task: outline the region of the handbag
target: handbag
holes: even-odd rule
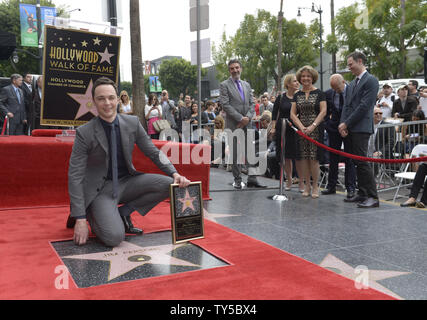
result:
[[[159,133],[164,130],[166,129],[170,129],[171,127],[169,121],[164,119],[160,119],[154,122],[153,123],[153,127],[155,131]]]

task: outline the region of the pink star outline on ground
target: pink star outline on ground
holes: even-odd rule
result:
[[[67,94],[77,102],[80,104],[79,110],[78,111],[74,119],[75,120],[79,118],[89,112],[95,116],[99,115],[96,108],[93,104],[92,96],[91,92],[93,85],[93,83],[91,79],[90,82],[84,94],[68,93]]]
[[[410,272],[405,272],[382,270],[372,270],[363,266],[358,267],[354,268],[331,254],[328,254],[319,265],[321,267],[340,271],[336,273],[355,281],[356,288],[368,289],[367,287],[372,288],[391,296],[397,299],[404,299],[399,296],[390,290],[383,286],[376,281],[378,281],[399,276],[404,275],[410,274]],[[368,285],[365,287],[363,283],[363,272],[367,278]]]
[[[87,254],[66,256],[61,258],[88,260],[110,261],[110,265],[108,277],[108,282],[140,266],[147,264],[174,265],[181,266],[201,267],[200,266],[184,260],[176,258],[168,254],[174,250],[187,244],[171,245],[171,244],[155,246],[143,247],[131,243],[124,240],[119,246],[115,247],[110,251]]]

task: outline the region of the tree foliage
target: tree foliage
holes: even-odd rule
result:
[[[266,91],[269,78],[274,80],[276,84],[279,81],[277,73],[278,29],[278,24],[277,17],[264,10],[258,10],[257,15],[246,14],[235,35],[229,38],[224,32],[222,37],[222,41],[217,47],[214,43],[213,50],[213,59],[216,66],[219,81],[229,77],[227,65],[228,61],[232,58],[238,58],[242,63],[242,78],[250,82],[257,95]],[[282,57],[282,72],[285,74],[302,66],[308,64],[316,67],[316,60],[319,54],[318,47],[318,35],[319,31],[318,26],[312,25],[309,29],[304,23],[299,23],[294,19],[289,21],[283,18],[282,33],[283,50]]]
[[[30,47],[20,47],[21,40],[20,25],[19,0],[5,0],[0,3],[0,30],[11,32],[16,35],[17,49],[23,49],[32,53],[33,55],[38,56],[38,48]],[[24,52],[19,52],[19,62],[14,67],[9,60],[0,61],[0,69],[1,75],[7,77],[14,73],[22,73],[27,72],[34,73],[38,73],[39,69],[39,60]],[[50,0],[41,0],[41,6],[55,7],[54,3]],[[64,15],[65,8],[60,6],[57,10],[57,16],[61,16]],[[36,4],[37,0],[26,0],[25,4]]]
[[[426,26],[427,18],[427,2],[423,0],[365,0],[363,5],[355,4],[342,8],[335,17],[337,38],[329,37],[326,46],[327,51],[331,53],[338,48],[343,48],[342,56],[346,56],[350,52],[357,50],[364,52],[368,58],[368,64],[372,73],[380,79],[403,78],[412,77],[423,70],[423,48],[426,44],[427,36]],[[407,61],[407,53],[410,48],[417,48],[421,56],[413,61]],[[401,9],[402,2],[405,6],[405,11]],[[401,20],[404,13],[404,21]]]
[[[184,59],[175,58],[163,61],[160,66],[159,73],[159,79],[162,85],[162,88],[167,90],[170,97],[178,97],[180,93],[187,94],[194,96],[197,91],[197,70],[198,70],[196,65],[191,65],[191,63]],[[207,72],[202,68],[202,76]]]

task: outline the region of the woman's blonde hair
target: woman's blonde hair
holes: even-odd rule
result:
[[[218,121],[221,123],[221,129],[224,130],[225,126],[225,122],[224,118],[220,115],[217,115],[215,118],[214,122],[215,120],[215,122]]]
[[[306,71],[309,72],[312,78],[312,84],[316,83],[318,79],[319,75],[317,71],[312,67],[308,65],[302,67],[297,71],[296,76],[297,80],[301,83],[301,81],[302,73]]]
[[[294,76],[296,79],[296,75],[292,73],[293,74],[287,74],[284,79],[283,86],[284,84],[284,88],[288,89],[288,87],[293,80]]]

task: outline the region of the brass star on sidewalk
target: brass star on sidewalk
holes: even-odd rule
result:
[[[119,246],[115,247],[110,251],[87,254],[67,256],[61,258],[75,259],[92,260],[110,261],[110,267],[108,277],[108,282],[140,266],[147,264],[154,264],[183,266],[200,267],[200,265],[196,265],[190,262],[180,259],[174,257],[169,254],[174,250],[180,247],[188,245],[188,244],[171,245],[171,244],[155,246],[143,247],[131,243],[127,241],[123,241]]]
[[[368,287],[372,288],[391,296],[395,298],[403,300],[403,298],[399,296],[390,290],[381,285],[377,281],[404,275],[410,274],[410,272],[404,272],[381,270],[373,270],[366,268],[354,268],[344,262],[333,255],[332,254],[328,254],[319,265],[320,267],[331,269],[337,273],[345,277],[355,281],[356,286],[356,281],[360,281],[363,277],[362,273],[366,272],[366,279],[368,283]]]

